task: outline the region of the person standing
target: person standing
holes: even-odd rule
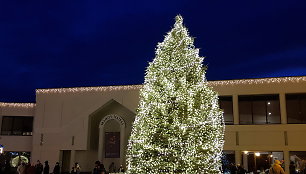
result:
[[[48,162],[49,161],[45,161],[45,166],[43,170],[43,174],[49,174],[49,170],[50,168]]]
[[[41,161],[37,160],[37,164],[35,166],[35,173],[37,174],[41,174],[43,170],[43,165],[39,162]]]
[[[101,174],[102,172],[101,167],[100,169],[101,165],[100,167],[101,164],[100,161],[96,161],[95,164],[95,166],[93,170],[92,174]]]
[[[281,162],[279,160],[275,160],[274,164],[273,165],[269,170],[269,174],[287,174],[283,171],[285,170],[281,167]]]
[[[25,174],[26,168],[25,163],[23,162],[18,166],[17,170],[18,174]]]
[[[122,165],[121,164],[118,170],[119,174],[120,173],[126,172],[125,171]]]
[[[71,173],[74,174],[80,174],[81,169],[78,163],[76,162],[73,168],[72,169]]]
[[[293,161],[291,161],[289,167],[290,174],[296,174],[296,169],[295,165]]]
[[[28,167],[26,170],[26,174],[36,174],[35,168],[34,164],[30,164],[29,162]]]
[[[60,167],[59,162],[56,162],[56,164],[53,170],[53,174],[60,174]]]
[[[115,173],[116,172],[116,168],[114,162],[112,162],[109,167],[109,173]]]

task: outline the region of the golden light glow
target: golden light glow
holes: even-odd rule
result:
[[[247,156],[248,152],[249,151],[244,151],[244,155],[245,153]]]
[[[257,152],[256,151],[255,156],[259,157],[257,156],[260,156],[260,154],[261,153]]]

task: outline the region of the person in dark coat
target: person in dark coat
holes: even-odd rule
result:
[[[56,164],[53,170],[53,174],[60,174],[60,167],[59,162],[56,162]]]
[[[5,163],[5,166],[4,173],[7,174],[11,173],[11,168],[10,161],[7,160]]]
[[[36,172],[34,164],[32,164],[28,163],[28,168],[26,170],[26,174],[36,174]]]
[[[230,174],[236,174],[237,172],[237,168],[235,164],[231,163],[229,169],[230,170]]]
[[[295,165],[293,161],[291,161],[289,167],[290,174],[296,174],[296,169]]]
[[[237,166],[237,174],[245,174],[246,172],[246,171],[243,167],[243,165],[242,167],[239,163]]]
[[[43,165],[39,162],[41,161],[37,160],[37,164],[35,166],[35,173],[37,174],[41,174],[43,170]]]
[[[96,161],[95,164],[95,168],[94,168],[92,173],[95,174],[101,174],[102,172],[101,165],[100,161]]]
[[[49,174],[50,167],[49,166],[48,161],[45,161],[45,166],[43,170],[43,174]]]

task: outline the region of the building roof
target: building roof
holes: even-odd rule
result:
[[[249,79],[226,80],[214,81],[209,81],[207,82],[209,86],[215,87],[219,86],[238,85],[244,85],[265,84],[286,83],[295,83],[306,82],[306,76],[302,76],[298,77],[285,77],[269,78]],[[137,90],[141,89],[143,85],[124,85],[120,86],[108,86],[88,87],[81,87],[61,88],[37,89],[36,90],[36,94],[58,93],[71,93],[92,92],[110,91],[127,90]]]

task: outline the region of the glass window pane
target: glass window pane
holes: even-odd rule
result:
[[[239,116],[240,124],[252,124],[252,102],[248,101],[239,101]]]
[[[300,105],[301,111],[300,116],[302,123],[306,123],[306,96],[302,96],[301,98],[300,96]]]
[[[33,117],[25,117],[24,120],[23,131],[23,135],[32,135],[33,123]]]
[[[3,118],[2,116],[2,121],[1,134],[4,135],[10,135],[12,131],[13,117],[9,117],[5,116]]]
[[[265,101],[261,101],[257,100],[259,101],[253,101],[253,123],[256,124],[266,124],[267,120],[266,122],[266,103]]]
[[[224,118],[225,124],[233,124],[233,106],[232,97],[230,96],[220,96],[219,98],[220,108],[223,110],[224,114]]]
[[[306,123],[306,94],[286,94],[286,101],[287,117],[288,123]]]
[[[261,95],[239,96],[239,106],[240,124],[273,124],[280,123],[280,112],[279,99],[279,95],[275,94],[271,94],[273,95],[267,94],[269,95]]]
[[[22,135],[23,129],[23,118],[21,117],[16,117],[14,118],[13,127],[13,135]]]
[[[280,114],[280,107],[279,100],[269,100],[265,103],[267,103],[267,117],[268,123],[273,124],[279,124],[281,123]]]

